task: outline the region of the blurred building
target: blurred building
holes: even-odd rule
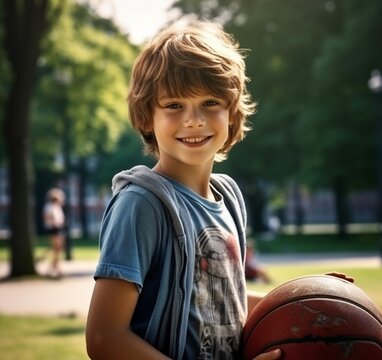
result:
[[[104,210],[111,196],[111,193],[99,194],[96,190],[95,186],[91,184],[86,184],[85,189],[84,209],[86,218],[87,230],[90,236],[97,237]],[[69,207],[69,219],[70,233],[72,237],[80,237],[83,231],[81,218],[80,189],[79,177],[75,174],[71,174],[68,178],[68,185],[66,192],[68,196],[67,203]],[[9,196],[7,174],[5,168],[0,168],[0,239],[9,237],[8,215],[9,216],[8,210],[10,201]],[[41,213],[44,200],[44,194],[41,199],[35,199],[36,209],[35,207],[36,229],[41,229]],[[64,189],[61,183],[56,184]]]
[[[328,190],[322,190],[314,192],[301,192],[299,202],[303,215],[303,220],[304,232],[337,232],[335,201],[334,193]],[[377,216],[378,200],[377,191],[351,192],[347,198],[347,212],[349,220],[347,227],[349,232],[378,232]],[[287,232],[293,232],[294,225],[296,224],[296,199],[292,189],[287,193],[287,201],[284,213],[284,230]]]
[[[309,233],[333,233],[337,231],[336,222],[335,199],[333,192],[326,190],[312,192],[301,192],[299,202],[303,216],[303,231]],[[349,232],[378,232],[377,217],[377,191],[364,191],[351,193],[347,198],[349,221],[347,227]],[[97,237],[104,210],[111,197],[111,192],[100,194],[93,184],[86,184],[84,205],[88,235]],[[82,227],[80,199],[80,186],[78,174],[70,174],[68,184],[68,200],[70,219],[70,229],[72,237],[80,237],[83,231]],[[281,230],[287,233],[296,231],[296,197],[292,187],[287,193],[285,206],[282,210],[282,218],[274,218],[274,211],[270,217],[271,222],[280,221]],[[5,238],[9,236],[8,219],[9,196],[6,170],[0,167],[0,238]],[[38,222],[40,209],[36,205],[36,222]],[[44,199],[40,199],[35,204],[42,204]],[[37,225],[37,229],[42,227]]]

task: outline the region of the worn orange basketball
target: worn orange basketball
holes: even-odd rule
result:
[[[311,275],[291,280],[279,286],[266,295],[249,315],[243,331],[243,360],[252,360],[255,356],[273,349],[280,348],[283,353],[282,360],[382,360],[382,315],[378,308],[362,289],[347,281],[330,275]]]

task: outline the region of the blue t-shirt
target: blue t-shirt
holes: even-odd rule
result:
[[[206,200],[178,182],[167,178],[183,201],[193,223],[182,225],[194,228],[195,240],[195,264],[192,296],[187,333],[186,347],[183,359],[238,359],[239,343],[243,325],[247,314],[244,273],[242,263],[237,229],[221,195],[212,188],[216,198],[216,203]],[[121,192],[118,198],[105,216],[101,232],[101,257],[94,277],[108,277],[119,278],[135,283],[140,293],[136,309],[130,325],[134,332],[143,338],[155,306],[164,262],[171,261],[172,257],[165,253],[168,249],[167,242],[174,238],[171,219],[159,199],[149,191],[139,186],[132,184]],[[168,355],[168,350],[165,345],[160,351]],[[163,331],[166,332],[166,324],[163,324]]]

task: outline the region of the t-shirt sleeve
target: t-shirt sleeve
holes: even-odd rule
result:
[[[164,217],[163,207],[159,199],[154,195],[148,191],[137,186],[131,185],[126,189],[122,190],[113,201],[106,211],[102,222],[100,234],[100,240],[101,252],[99,262],[94,275],[95,279],[102,277],[107,278],[117,278],[136,283],[139,291],[141,291],[145,277],[148,272],[158,258],[158,252],[160,248],[160,242],[166,226],[166,221]]]

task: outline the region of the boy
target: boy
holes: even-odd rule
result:
[[[202,21],[196,21],[181,27],[174,26],[161,32],[145,47],[134,65],[128,98],[130,121],[143,138],[146,152],[155,156],[158,161],[152,170],[140,165],[113,177],[113,197],[105,212],[100,235],[101,255],[95,274],[96,283],[89,311],[87,327],[87,346],[89,356],[94,359],[240,359],[240,336],[248,312],[259,301],[260,296],[246,294],[244,272],[246,214],[242,196],[235,182],[227,176],[212,174],[213,162],[223,160],[233,145],[242,139],[248,130],[247,118],[255,109],[247,92],[244,60],[233,39],[218,26]],[[277,350],[260,356],[256,359],[277,359],[281,353]]]

